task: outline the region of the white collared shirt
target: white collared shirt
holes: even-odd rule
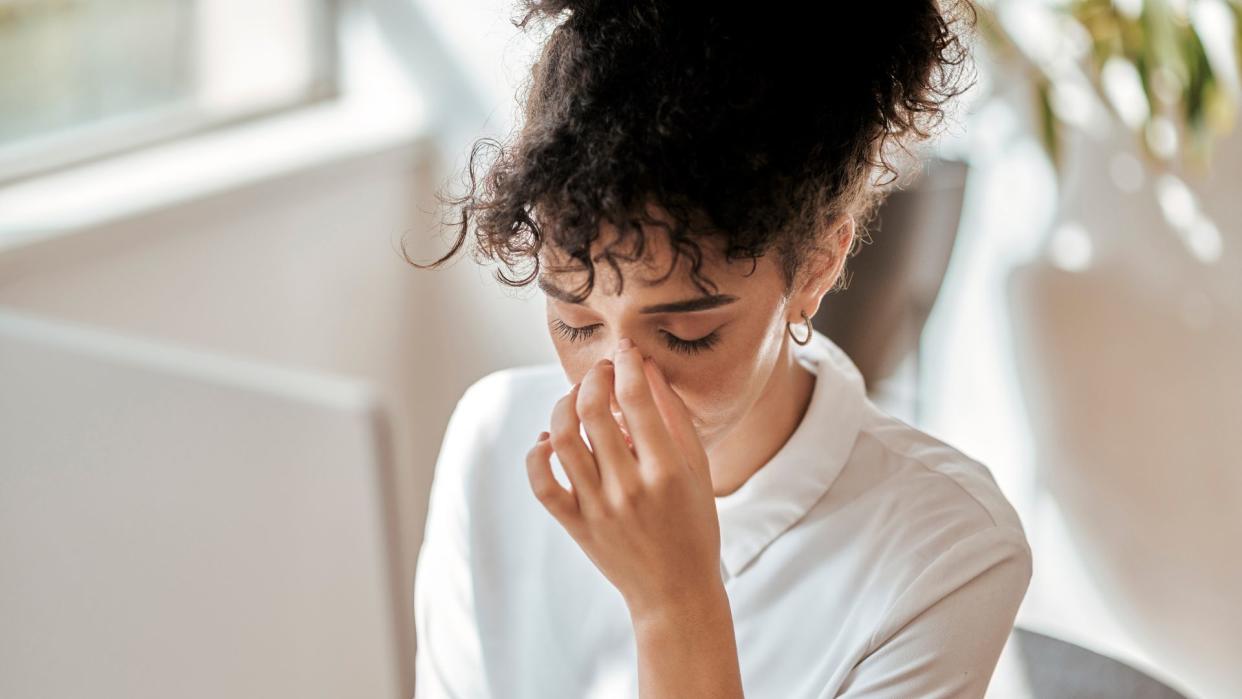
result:
[[[878,409],[867,398],[859,370],[834,342],[817,331],[808,346],[793,345],[798,360],[817,376],[811,402],[799,426],[774,457],[732,493],[716,498],[721,532],[721,573],[731,606],[745,696],[751,699],[983,697],[1033,572],[1031,554],[1021,522],[984,465]],[[435,472],[415,581],[416,699],[604,699],[638,697],[636,644],[628,612],[620,594],[530,491],[524,458],[556,401],[571,388],[558,363],[499,370],[480,379],[463,394],[449,422]],[[555,456],[552,469],[563,486],[569,483]]]

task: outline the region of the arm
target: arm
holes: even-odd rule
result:
[[[723,699],[743,697],[738,656],[730,606],[723,586],[718,579],[707,594],[676,607],[632,614],[637,644],[640,697],[707,697]]]
[[[416,634],[415,665],[415,698],[420,699],[480,699],[488,696],[474,606],[473,585],[470,562],[468,507],[466,483],[472,461],[481,457],[475,426],[479,416],[471,399],[473,386],[458,403],[450,419],[437,462],[430,491],[425,531],[416,566],[414,597]]]
[[[1017,610],[1027,590],[1032,571],[1031,551],[1013,530],[995,527],[973,534],[935,559],[895,601],[872,639],[872,650],[855,665],[837,696],[841,699],[874,699],[900,697],[979,699],[984,697],[1001,652],[1012,629]]]
[[[654,362],[642,356],[632,342],[622,340],[614,354],[615,363],[601,359],[553,408],[550,431],[543,431],[527,454],[527,469],[532,491],[623,596],[634,624],[639,650],[640,694],[646,699],[740,697],[742,690],[729,604],[720,576],[720,534],[708,460],[687,408]],[[565,489],[553,477],[549,459],[555,451],[572,485]],[[609,403],[615,394],[631,439],[621,431]],[[585,427],[590,447],[579,432]]]

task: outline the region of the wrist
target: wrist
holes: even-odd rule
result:
[[[704,585],[689,588],[686,593],[644,603],[629,604],[630,615],[636,629],[640,631],[644,628],[672,625],[684,628],[689,624],[698,624],[723,616],[731,618],[731,610],[726,590],[722,581],[718,578]]]

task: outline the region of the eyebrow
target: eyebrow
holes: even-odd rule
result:
[[[732,303],[738,300],[737,296],[726,294],[714,294],[681,301],[664,303],[646,306],[639,310],[639,314],[685,313],[712,309]],[[539,276],[537,283],[540,289],[549,296],[562,302],[573,305],[585,305],[579,302],[574,301],[571,294],[553,285],[544,278]]]

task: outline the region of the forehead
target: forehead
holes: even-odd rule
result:
[[[598,294],[636,296],[670,292],[689,297],[727,291],[735,287],[752,267],[751,260],[725,262],[721,244],[717,239],[698,237],[692,239],[701,256],[698,276],[707,289],[700,289],[691,276],[692,261],[685,252],[675,255],[665,230],[658,226],[644,226],[642,256],[632,260],[638,250],[638,234],[631,230],[624,240],[618,238],[617,229],[609,223],[601,224],[601,236],[592,243],[590,254],[595,275],[591,296]],[[589,279],[584,264],[553,245],[546,245],[540,251],[540,286],[550,286],[577,294]],[[604,255],[610,252],[614,257],[616,271]]]

